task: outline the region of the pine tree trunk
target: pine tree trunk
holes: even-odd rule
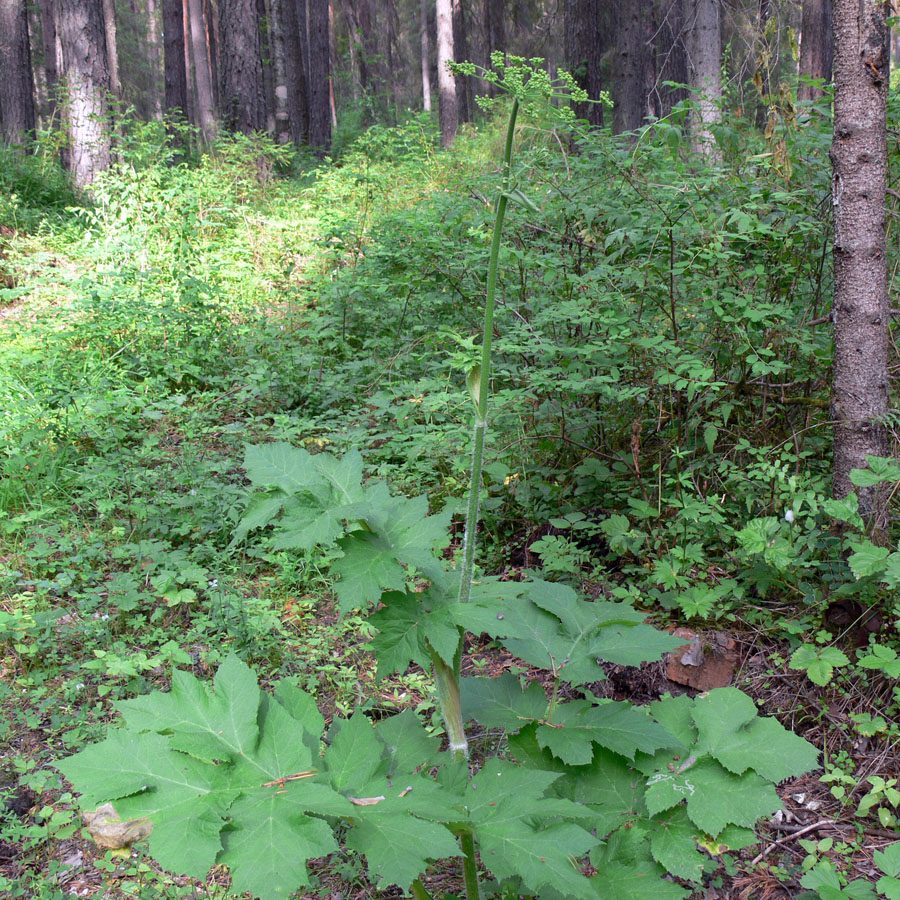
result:
[[[187,119],[187,83],[185,61],[184,32],[182,26],[182,0],[162,0],[164,82],[165,80],[164,105],[166,115],[173,118]]]
[[[308,14],[309,58],[309,143],[321,156],[330,150],[332,131],[330,88],[331,77],[330,54],[329,0],[307,0]]]
[[[822,90],[815,88],[809,83],[809,79],[823,79],[826,83],[831,80],[834,51],[832,29],[832,0],[803,0],[802,5],[799,72],[800,82],[797,95],[799,101],[812,101],[822,96]]]
[[[369,76],[366,58],[366,53],[356,9],[351,0],[341,0],[342,9],[348,30],[349,48],[351,59],[351,90],[353,99],[358,100],[361,93],[366,93],[368,89]]]
[[[852,469],[867,467],[866,455],[888,456],[888,439],[882,420],[888,410],[889,312],[886,260],[886,218],[885,205],[887,164],[886,106],[889,72],[887,5],[879,0],[834,0],[834,135],[831,149],[832,177],[834,288],[833,313],[834,345],[832,412],[834,423],[834,495],[839,499],[855,489],[848,477]],[[880,525],[879,491],[875,486],[858,488],[860,514]]]
[[[272,136],[275,132],[275,85],[272,61],[271,38],[269,19],[268,0],[257,0],[257,7],[260,54],[261,59],[264,106],[264,123],[266,131]]]
[[[456,78],[447,65],[454,60],[452,6],[452,0],[436,0],[436,18],[440,128],[442,145],[448,149],[455,139],[458,125],[458,117],[456,93]]]
[[[308,98],[306,76],[306,65],[303,47],[303,39],[306,23],[298,19],[298,7],[293,0],[276,0],[282,15],[282,33],[284,44],[285,82],[287,90],[287,108],[291,138],[298,145],[304,143],[307,139],[309,129]]]
[[[219,29],[218,6],[214,0],[203,0],[204,20],[206,24],[206,35],[207,57],[209,59],[212,83],[214,109],[218,112],[220,108],[220,93],[218,39]]]
[[[683,0],[659,0],[657,26],[653,43],[658,76],[653,94],[653,102],[657,117],[664,118],[670,115],[674,106],[685,101],[689,95],[687,89],[680,87],[671,87],[667,83],[682,85],[688,84],[688,65],[685,45]]]
[[[195,79],[188,4],[188,0],[183,0],[182,21],[183,40],[182,44],[184,51],[184,63],[186,79],[186,102],[185,111],[188,122],[195,127],[199,125],[196,98]]]
[[[613,99],[613,134],[635,131],[642,126],[646,112],[645,57],[644,30],[644,21],[648,12],[645,0],[632,0],[617,7]]]
[[[106,40],[108,61],[110,77],[110,88],[115,97],[121,97],[121,86],[119,74],[117,30],[114,0],[102,0],[104,25]]]
[[[62,73],[65,83],[67,101],[66,114],[70,140],[69,145],[70,152],[69,165],[75,185],[81,189],[89,186],[98,173],[108,168],[110,161],[109,107],[110,81],[102,3],[98,0],[56,0],[57,30],[61,51]]]
[[[27,6],[25,0],[0,0],[0,70],[4,82],[0,90],[0,115],[2,119],[3,140],[8,144],[23,145],[31,139],[35,126],[34,86],[28,29]]]
[[[275,139],[278,144],[285,144],[291,142],[290,116],[288,106],[288,94],[285,51],[283,0],[270,0],[269,15],[270,37],[274,86]]]
[[[423,108],[426,112],[430,112],[432,108],[431,93],[431,80],[430,76],[431,60],[428,14],[428,0],[420,0],[420,34],[421,56],[421,73],[423,97]]]
[[[191,44],[191,55],[193,60],[197,102],[196,106],[198,119],[203,140],[206,145],[212,144],[216,133],[216,118],[212,76],[207,39],[207,24],[205,20],[202,0],[187,0],[189,16]]]
[[[159,88],[160,83],[163,79],[160,48],[160,33],[157,6],[157,0],[147,0],[147,13],[148,25],[147,30],[148,48],[153,76],[152,95],[152,101],[153,117],[157,120],[161,120],[163,113],[163,103]]]
[[[310,59],[308,0],[296,0],[296,8],[302,59],[304,68],[304,81],[307,87],[307,111],[309,108],[309,100],[308,95],[310,79]]]
[[[601,0],[565,0],[565,53],[566,67],[575,77],[579,85],[587,92],[589,99],[597,101],[602,91],[601,72],[602,58],[601,11]],[[573,110],[578,118],[587,120],[592,126],[603,127],[603,104],[595,103],[576,103]]]
[[[222,84],[221,96],[223,125],[230,131],[248,133],[263,130],[266,126],[266,116],[262,61],[260,45],[260,25],[257,8],[257,0],[221,0],[220,9]]]
[[[491,65],[491,54],[496,51],[507,51],[506,42],[504,11],[504,0],[482,0],[482,24],[483,28],[484,66],[489,69]],[[486,86],[489,96],[495,96],[497,91],[494,85],[488,83]]]
[[[465,4],[464,0],[452,0],[454,56],[459,62],[471,61],[468,46]],[[472,88],[472,79],[467,77],[456,78],[456,85],[458,117],[460,123],[474,121],[474,100]]]
[[[60,65],[59,52],[56,30],[56,21],[53,0],[40,0],[40,12],[46,88],[49,107],[49,115],[51,119],[56,116],[59,85],[59,69]]]
[[[717,158],[719,154],[710,127],[721,120],[722,83],[721,78],[721,33],[720,0],[685,0],[686,37],[689,83],[693,91],[694,109],[690,122],[691,140],[694,151],[711,159]]]

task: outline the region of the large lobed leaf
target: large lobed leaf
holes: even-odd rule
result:
[[[457,623],[473,633],[486,633],[501,640],[511,652],[528,663],[548,670],[576,686],[605,679],[600,659],[629,666],[660,658],[663,653],[681,646],[678,639],[643,624],[645,616],[627,604],[603,601],[591,602],[579,598],[575,591],[567,586],[537,580],[523,583],[506,583],[487,579],[473,587],[471,602],[453,610]]]
[[[285,898],[307,882],[306,861],[337,849],[329,827],[319,816],[349,816],[354,806],[330,786],[311,750],[321,736],[305,734],[305,725],[318,723],[304,694],[287,682],[279,684],[274,700],[261,692],[251,671],[233,655],[218,670],[213,691],[186,673],[178,673],[170,694],[156,693],[121,705],[126,727],[112,731],[107,739],[61,762],[58,767],[92,805],[112,800],[120,816],[151,819],[150,851],[165,868],[203,878],[215,862],[229,865],[235,890],[248,890],[263,900]]]
[[[246,447],[244,465],[247,475],[258,492],[252,496],[234,535],[234,543],[244,539],[250,531],[273,523],[275,548],[308,551],[318,546],[339,546],[342,555],[331,567],[339,579],[335,588],[342,612],[374,604],[385,591],[404,591],[410,568],[435,581],[444,571],[435,554],[449,543],[450,510],[429,517],[427,497],[392,497],[384,483],[362,486],[362,457],[354,449],[340,459],[324,452],[315,455],[284,442]]]

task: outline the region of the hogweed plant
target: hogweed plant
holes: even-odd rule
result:
[[[246,447],[244,466],[253,490],[233,539],[239,544],[255,529],[270,527],[276,548],[304,553],[319,547],[341,551],[332,567],[340,611],[371,610],[378,679],[416,664],[433,670],[448,744],[429,734],[411,710],[373,722],[361,711],[327,726],[312,697],[286,678],[264,693],[254,673],[233,654],[221,665],[210,687],[183,670],[174,672],[171,689],[116,704],[124,721],[102,741],[58,763],[91,807],[110,803],[122,821],[150,820],[149,852],[167,869],[203,879],[215,863],[229,866],[234,891],[274,900],[309,885],[307,861],[338,851],[338,841],[364,856],[375,887],[398,886],[421,900],[431,897],[422,880],[431,862],[459,856],[467,900],[478,900],[487,882],[493,894],[547,898],[685,898],[724,855],[755,842],[754,823],[780,806],[775,783],[816,767],[817,750],[771,718],[760,718],[752,699],[730,687],[695,698],[667,696],[645,708],[596,698],[591,687],[605,678],[601,663],[636,666],[675,648],[681,641],[644,623],[644,615],[625,602],[587,601],[569,587],[536,579],[514,583],[474,577],[481,468],[487,428],[494,304],[504,217],[509,201],[533,208],[514,183],[511,165],[517,115],[555,92],[547,76],[523,60],[497,61],[491,79],[513,95],[490,254],[481,360],[467,378],[474,405],[473,457],[462,559],[453,567],[440,554],[449,544],[450,512],[430,515],[427,497],[393,496],[384,483],[363,482],[363,458],[354,450],[341,459],[280,443]],[[525,684],[515,676],[459,678],[465,632],[493,637],[536,673]],[[501,756],[470,758],[465,722],[506,733]]]

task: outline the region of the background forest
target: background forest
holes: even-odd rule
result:
[[[0,897],[31,898],[335,897],[499,898],[900,898],[900,639],[896,355],[891,328],[897,253],[898,94],[889,87],[893,24],[883,3],[818,0],[269,0],[0,0],[0,830]]]

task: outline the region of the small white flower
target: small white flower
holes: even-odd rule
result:
[[[216,589],[218,586],[218,581],[217,579],[213,579],[208,582],[208,588],[212,590]]]
[[[788,509],[785,513],[784,517],[785,521],[791,524],[795,521],[795,515],[793,509]]]
[[[191,489],[189,492],[190,496],[196,496],[196,489]]]
[[[99,618],[104,621],[108,620],[110,618],[108,614],[104,614]]]

